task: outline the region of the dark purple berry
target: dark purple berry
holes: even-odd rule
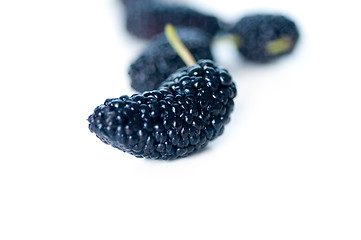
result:
[[[92,115],[88,117],[90,131],[94,133],[105,143],[137,157],[142,157],[158,159],[173,159],[187,156],[202,149],[210,141],[223,133],[225,124],[229,123],[229,116],[233,109],[233,99],[236,95],[236,88],[229,75],[224,69],[217,67],[211,60],[200,60],[194,66],[181,68],[163,82],[158,90],[149,91],[142,94],[135,94],[130,97],[124,96],[107,100],[95,109]],[[217,82],[217,87],[207,87],[207,82]],[[192,89],[191,95],[185,90]],[[204,88],[197,88],[193,86],[204,86]],[[222,76],[228,81],[221,81]]]
[[[132,8],[135,9],[133,8],[138,8],[143,6],[145,5],[152,4],[157,0],[119,0],[122,2],[126,9],[126,11],[128,11]]]
[[[132,34],[140,38],[149,39],[163,31],[166,24],[172,24],[177,27],[184,27],[199,28],[213,36],[218,32],[220,28],[216,17],[204,14],[188,7],[161,3],[154,1],[149,3],[147,1],[141,4],[127,4],[131,7],[126,7],[126,26],[128,31]]]
[[[248,60],[256,62],[269,62],[289,53],[294,49],[299,37],[299,33],[294,22],[284,16],[278,15],[271,15],[263,14],[265,15],[258,14],[260,15],[251,15],[244,17],[236,23],[230,29],[231,33],[239,37],[239,52]]]

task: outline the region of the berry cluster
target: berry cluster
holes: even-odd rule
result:
[[[123,96],[113,99],[107,99],[105,103],[96,108],[88,120],[90,131],[95,133],[105,143],[137,157],[144,157],[158,159],[173,159],[186,156],[203,148],[207,143],[223,133],[224,125],[228,123],[234,106],[233,99],[236,95],[236,88],[229,73],[225,69],[217,67],[211,60],[200,60],[197,64],[180,69],[163,82],[159,89],[129,96]]]
[[[223,37],[226,34],[232,35],[241,55],[248,61],[259,63],[264,63],[273,61],[291,52],[294,48],[298,40],[299,34],[295,23],[291,20],[282,15],[261,14],[249,15],[242,18],[233,24],[227,24],[220,20],[216,17],[201,13],[189,7],[168,4],[157,0],[122,0],[126,11],[126,26],[129,33],[140,38],[152,40],[144,51],[130,66],[128,71],[131,81],[131,86],[139,92],[156,89],[162,81],[177,69],[184,66],[180,59],[166,41],[162,33],[165,25],[170,23],[182,29],[180,32],[181,39],[190,50],[196,60],[203,59],[212,59],[211,46],[212,40],[217,39],[218,34]],[[187,27],[193,29],[187,31]]]
[[[171,5],[155,0],[122,0],[126,11],[126,26],[129,33],[144,39],[151,39],[148,46],[140,56],[131,64],[128,72],[131,79],[131,86],[141,93],[130,96],[124,95],[118,98],[107,99],[104,103],[97,107],[89,117],[89,129],[103,142],[137,157],[143,157],[157,159],[173,159],[185,157],[205,147],[207,143],[222,134],[233,110],[236,93],[236,86],[227,70],[218,66],[212,61],[211,44],[219,32],[225,32],[234,36],[240,53],[248,60],[262,63],[272,61],[292,51],[298,39],[299,35],[295,24],[284,16],[274,15],[252,15],[244,17],[234,24],[219,24],[219,20],[214,16],[205,14],[188,7]],[[170,23],[178,27],[179,39],[177,33]]]

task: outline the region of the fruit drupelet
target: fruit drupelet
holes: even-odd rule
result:
[[[119,98],[107,99],[104,104],[98,106],[88,118],[90,131],[95,133],[97,137],[105,143],[137,157],[143,157],[157,159],[174,159],[184,157],[196,152],[205,147],[207,143],[222,134],[225,126],[230,120],[230,115],[233,110],[234,104],[233,99],[236,95],[236,87],[231,77],[227,71],[209,60],[199,60],[197,64],[179,69],[166,80],[162,84],[159,89],[129,96],[123,96]]]
[[[161,83],[163,81],[178,69],[184,66],[184,63],[169,43],[164,33],[162,33],[154,37],[147,47],[135,61],[130,65],[128,73],[131,80],[131,86],[136,90],[140,92],[157,89]],[[199,29],[191,28],[178,28],[177,31],[181,41],[182,41],[196,60],[205,59],[213,59],[210,48],[211,37],[205,32]]]

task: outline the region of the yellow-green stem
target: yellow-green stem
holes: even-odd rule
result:
[[[165,27],[165,34],[170,44],[178,55],[188,67],[189,66],[196,64],[196,62],[194,58],[190,52],[180,39],[176,31],[175,27],[171,24],[167,24]]]

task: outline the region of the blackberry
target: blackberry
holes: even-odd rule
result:
[[[236,95],[236,88],[229,73],[224,69],[216,66],[211,60],[199,60],[197,64],[179,69],[166,80],[162,84],[158,90],[149,91],[139,94],[106,100],[104,104],[98,106],[88,118],[90,131],[94,133],[105,143],[137,157],[142,157],[158,159],[173,159],[187,156],[205,147],[207,143],[222,134],[225,126],[229,121],[234,105],[233,99]]]
[[[128,32],[140,38],[148,39],[162,32],[166,24],[170,23],[176,26],[199,28],[205,31],[212,36],[218,32],[219,28],[218,21],[216,17],[204,14],[185,6],[169,5],[155,1],[153,2],[142,4],[137,4],[136,7],[127,7],[126,10],[127,17],[126,18],[126,25]]]
[[[292,20],[280,15],[274,15],[261,14],[257,15],[251,15],[244,17],[231,27],[230,32],[240,38],[239,52],[248,60],[256,62],[269,62],[289,53],[293,50],[296,43],[299,37],[299,33],[295,24]]]
[[[175,72],[178,69],[184,66],[182,59],[177,54],[169,43],[164,33],[163,33],[154,37],[146,49],[131,65],[128,72],[131,79],[131,86],[136,90],[140,92],[157,89],[163,80],[165,80],[170,74]],[[210,49],[210,45],[211,37],[206,33],[199,29],[184,28],[178,29],[179,37],[188,49],[196,60],[203,59],[213,59]]]

